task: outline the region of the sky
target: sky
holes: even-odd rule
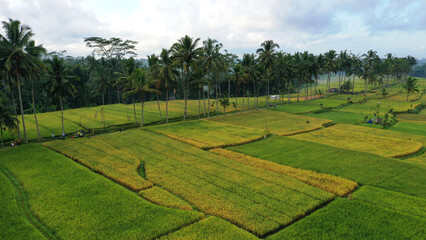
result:
[[[355,54],[362,54],[371,49],[376,50],[381,57],[390,52],[399,57],[410,55],[420,59],[426,58],[426,0],[302,0],[174,0],[56,0],[0,0],[0,20],[16,19],[31,27],[37,44],[43,44],[49,52],[66,50],[69,56],[85,56],[91,53],[91,49],[86,47],[84,41],[84,37],[118,37],[137,41],[138,58],[145,58],[149,54],[159,54],[162,48],[170,48],[172,44],[185,35],[204,40],[208,37],[218,40],[230,52],[240,55],[244,53],[254,53],[263,41],[270,39],[279,44],[280,50],[290,53],[301,51],[307,51],[317,54],[333,49],[338,51],[347,50]]]

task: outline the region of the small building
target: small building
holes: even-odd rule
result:
[[[270,98],[272,100],[276,100],[274,99],[279,100],[280,99],[280,95],[271,95]]]
[[[339,91],[339,89],[337,88],[331,88],[327,91],[330,93],[338,93]]]

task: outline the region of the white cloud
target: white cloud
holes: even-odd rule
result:
[[[58,51],[66,49],[70,55],[85,55],[91,52],[85,46],[82,38],[91,36],[112,37],[119,37],[138,41],[138,53],[140,58],[152,53],[159,53],[162,48],[168,48],[179,38],[187,34],[193,37],[200,37],[202,41],[209,36],[223,43],[224,47],[239,54],[243,52],[254,52],[263,40],[272,39],[279,43],[282,49],[287,52],[302,51],[307,50],[318,54],[332,48],[337,50],[346,49],[359,52],[371,49],[385,52],[393,52],[400,56],[411,54],[417,57],[423,57],[420,40],[426,37],[426,15],[420,11],[426,7],[423,0],[412,0],[401,2],[384,0],[376,1],[363,0],[357,1],[324,0],[316,1],[249,0],[245,1],[207,0],[202,1],[190,0],[175,1],[135,0],[114,1],[109,0],[0,0],[0,19],[5,20],[9,18],[17,19],[33,28],[37,42],[45,44],[49,51]]]

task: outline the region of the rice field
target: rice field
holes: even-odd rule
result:
[[[423,148],[423,144],[420,142],[401,139],[388,137],[378,136],[371,132],[370,133],[357,131],[356,130],[363,127],[343,124],[337,124],[318,131],[317,131],[291,136],[291,138],[325,144],[332,146],[376,154],[387,157],[398,157],[407,156],[418,152]]]
[[[224,124],[211,121],[199,120],[197,121],[190,121],[164,125],[160,125],[148,127],[146,130],[160,133],[174,139],[193,145],[193,146],[205,149],[236,145],[251,142],[263,138],[266,133],[264,130],[251,128],[240,127],[228,124]],[[229,115],[224,118],[230,117]]]
[[[147,201],[136,194],[118,185],[61,155],[37,144],[33,144],[4,151],[0,156],[0,168],[8,170],[11,174],[22,187],[30,210],[48,230],[50,234],[60,239],[149,239],[161,236],[181,227],[201,219],[204,215],[198,212],[177,210],[158,206]],[[18,235],[12,235],[7,238],[22,238]]]
[[[322,128],[323,125],[332,122],[324,119],[303,116],[281,112],[265,110],[259,110],[257,111],[244,112],[225,116],[220,116],[210,119],[210,121],[220,123],[228,124],[236,126],[252,128],[262,130],[268,133],[285,136],[314,130]]]
[[[273,136],[264,140],[229,148],[231,150],[262,159],[284,165],[342,177],[359,183],[363,185],[369,185],[407,194],[420,197],[426,197],[426,188],[424,184],[426,177],[424,173],[426,169],[423,165],[409,163],[404,161],[363,152],[355,151],[307,141],[277,136]]]
[[[296,179],[280,174],[249,166],[199,149],[156,133],[138,130],[134,130],[93,137],[92,141],[96,142],[100,139],[99,145],[107,143],[132,155],[141,157],[144,163],[146,178],[149,181],[178,196],[207,214],[220,217],[258,236],[263,236],[296,220],[325,202],[332,200],[335,195],[308,185]]]
[[[298,222],[266,239],[268,240],[283,239],[379,239],[424,239],[424,230],[426,227],[426,219],[404,214],[383,208],[361,201],[344,199],[337,199],[330,204]]]
[[[160,187],[155,186],[141,191],[138,194],[147,200],[158,205],[173,208],[184,210],[193,210],[192,206],[185,201],[167,191],[160,188]]]

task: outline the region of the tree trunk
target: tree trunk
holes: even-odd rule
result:
[[[229,97],[231,92],[230,89],[230,79],[228,76],[228,99]]]
[[[26,130],[24,115],[23,104],[22,100],[21,87],[21,80],[19,74],[17,74],[18,90],[18,94],[20,102],[20,108],[22,120],[23,129],[24,133],[25,143],[28,143],[28,140]]]
[[[187,70],[186,73],[187,71],[186,86],[184,91],[185,105],[183,121],[185,122],[187,115],[187,102],[189,87],[189,66],[187,66]]]
[[[199,88],[199,118],[201,118],[201,88]]]
[[[62,96],[59,96],[61,111],[61,116],[62,132],[62,137],[65,133],[64,128],[64,124],[63,109],[63,101]]]
[[[1,139],[2,149],[4,149],[4,144],[3,131],[3,127],[4,126],[0,125]]]
[[[104,99],[104,95],[105,95],[103,91],[102,93],[102,106],[106,105],[105,104]]]
[[[144,95],[142,92],[141,97],[141,127],[143,127],[143,123],[144,119],[143,115],[144,111],[143,113],[144,109]]]
[[[210,83],[208,86],[207,97],[208,95],[208,110],[207,115],[208,113],[208,120],[210,116],[210,106],[211,108],[210,103]]]
[[[288,82],[287,87],[287,104],[291,103],[290,102],[290,88],[289,90],[290,85]]]
[[[353,77],[353,83],[352,90],[352,94],[354,94],[355,82],[355,74]]]
[[[407,101],[408,103],[409,95],[409,91],[407,91]]]
[[[119,104],[120,102],[120,93],[118,88],[117,90],[117,98]]]
[[[163,120],[162,115],[162,114],[159,101],[159,94],[157,93],[156,95],[158,108],[160,115],[161,122]]]
[[[268,109],[269,107],[269,77],[267,80],[267,90],[266,103]]]
[[[236,100],[235,109],[237,112],[238,108],[238,91],[239,87],[238,83],[238,79],[236,79]]]
[[[247,87],[247,93],[248,91],[247,98],[248,110],[250,110],[250,99],[249,101],[250,97],[249,88],[250,84],[248,84]]]
[[[216,113],[218,116],[218,79],[216,75],[215,78],[215,87],[216,85],[215,89],[216,91],[215,90],[216,96]]]
[[[206,114],[206,103],[205,99],[204,86],[203,88],[203,92],[202,90],[203,97],[203,101],[204,107],[203,115],[205,118]]]
[[[326,87],[327,95],[328,98],[330,91],[330,82],[331,78],[330,80],[331,76],[331,74],[329,71],[327,81]]]
[[[12,101],[15,117],[17,120],[18,116],[17,111],[17,107],[15,101],[14,92],[13,90],[11,80],[9,75],[9,80],[11,93]],[[21,133],[19,125],[19,121],[18,120],[18,125],[17,129],[18,135],[18,139],[21,139]]]
[[[137,123],[136,111],[135,106],[135,102],[134,95],[132,95],[132,101],[134,113],[135,123]]]
[[[244,82],[243,93],[243,97],[242,95],[243,99],[243,104],[242,102],[243,109],[245,105],[245,101],[246,87],[246,82]]]
[[[341,79],[342,71],[339,71],[339,84],[338,95],[342,94],[341,93]]]
[[[168,95],[168,88],[164,89],[166,90],[166,125],[168,122],[168,100],[169,102]]]
[[[317,89],[318,79],[317,79],[314,84],[315,86],[315,91],[314,89],[315,94],[315,98],[313,99],[317,99]]]
[[[257,95],[256,94],[256,88],[255,83],[257,82],[253,81],[253,94],[254,92],[253,97],[253,102],[254,100],[255,99]],[[258,104],[256,100],[256,105],[255,109],[258,110]]]
[[[34,82],[33,77],[29,77],[31,78],[32,88],[32,100],[33,110],[35,121],[37,131],[40,141],[42,138],[39,128],[36,112],[35,105],[35,95]]]

